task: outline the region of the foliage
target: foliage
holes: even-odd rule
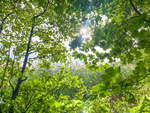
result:
[[[106,102],[110,104],[107,108],[111,111],[102,111],[105,112],[132,112],[132,109],[136,110],[133,112],[138,112],[142,103],[137,104],[137,100],[142,101],[146,101],[141,98],[139,100],[138,96],[146,96],[138,93],[139,87],[143,88],[148,83],[150,71],[149,55],[149,41],[150,37],[149,32],[150,34],[149,23],[149,11],[148,7],[149,1],[142,1],[128,0],[116,1],[118,0],[111,1],[96,1],[99,5],[99,9],[96,8],[95,15],[103,15],[107,16],[105,23],[103,19],[97,21],[95,16],[95,24],[90,26],[93,31],[91,38],[93,38],[85,43],[80,47],[80,51],[88,52],[90,50],[94,53],[87,55],[83,53],[75,51],[73,56],[78,57],[79,55],[81,60],[84,60],[86,67],[94,71],[99,72],[105,72],[101,76],[102,82],[98,84],[91,89],[91,94],[94,104],[100,107],[101,103],[97,103],[103,98],[109,98],[110,102]],[[129,68],[133,68],[129,72],[125,74],[122,68],[127,66],[130,65]],[[105,51],[97,52],[96,47],[100,48]],[[94,112],[99,112],[102,110],[95,110],[98,108],[94,108]],[[109,63],[105,63],[106,57],[109,61]],[[120,61],[120,63],[116,62],[116,59]],[[135,105],[139,107],[134,109]],[[123,105],[125,106],[120,108],[123,109],[118,109]],[[140,94],[137,96],[135,95]]]
[[[150,66],[150,15],[149,0],[67,0],[0,0],[0,8],[0,68],[0,112],[5,113],[24,113],[28,112],[35,113],[83,113],[87,112],[94,113],[121,113],[125,112],[140,113],[149,113],[150,96],[149,92]],[[85,64],[84,68],[80,67],[77,69],[72,68],[68,69],[68,61],[70,51],[66,47],[64,42],[71,42],[71,44],[74,58],[80,58]],[[91,35],[91,39],[83,39],[80,29],[82,26],[90,28]],[[63,66],[58,70],[51,66],[60,63],[65,66]],[[95,48],[98,48],[103,51],[99,51]]]
[[[7,112],[7,111],[12,103],[15,108],[14,112],[25,112],[29,111],[34,113],[35,112],[42,112],[40,113],[47,112],[53,112],[57,113],[62,112],[73,112],[73,108],[76,111],[80,110],[83,102],[77,97],[73,97],[72,95],[78,95],[77,93],[79,92],[81,87],[82,87],[82,80],[79,80],[77,76],[74,76],[70,75],[70,73],[62,69],[61,72],[57,73],[52,75],[48,74],[48,72],[44,70],[40,70],[34,74],[32,73],[28,74],[30,75],[27,81],[21,86],[18,96],[15,100],[11,101],[10,100],[10,96],[8,92],[12,91],[11,90],[10,88],[5,89],[5,91],[1,91],[1,93],[3,101],[1,104],[1,112]],[[72,90],[73,89],[79,91],[77,92],[71,93],[71,95],[66,92],[68,92]]]
[[[33,89],[30,87],[34,87],[40,83],[39,90],[43,87],[48,87],[41,85],[46,81],[40,81],[33,78],[31,76],[35,69],[36,63],[41,62],[37,64],[43,68],[50,68],[50,64],[53,62],[65,62],[67,58],[67,51],[63,43],[70,36],[76,31],[79,26],[81,19],[84,14],[80,13],[81,14],[75,13],[76,11],[72,11],[68,8],[73,7],[73,3],[66,0],[34,0],[36,1],[30,0],[15,1],[7,0],[1,0],[0,3],[1,7],[0,12],[0,37],[1,37],[0,41],[1,46],[0,59],[1,68],[0,72],[1,78],[0,82],[1,94],[2,101],[6,100],[1,108],[1,112],[7,112],[11,113],[16,112],[26,112],[25,104],[28,111],[28,106],[27,102],[30,101],[30,97],[35,94],[37,97],[41,97],[44,99],[49,101],[54,99],[53,95],[45,97],[46,93],[45,91],[32,92]],[[39,107],[37,99],[35,102],[36,103],[35,107],[35,112],[39,111]],[[72,102],[80,103],[80,101],[72,100]],[[24,101],[22,102],[25,103],[20,106],[20,101]],[[46,108],[42,108],[40,112],[44,112],[43,109],[46,110]],[[58,101],[58,106],[63,106],[62,102],[61,105]],[[73,82],[74,87],[79,87]],[[52,81],[46,85],[51,84],[55,81]],[[64,100],[69,97],[62,97],[62,99],[65,98]],[[27,91],[30,95],[26,95]],[[69,80],[67,77],[65,81]],[[24,95],[29,96],[28,98]],[[78,78],[73,78],[76,80]],[[39,96],[37,95],[39,92]],[[70,83],[67,84],[70,85]]]

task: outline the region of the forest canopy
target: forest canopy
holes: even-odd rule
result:
[[[150,113],[150,0],[0,0],[0,113]]]

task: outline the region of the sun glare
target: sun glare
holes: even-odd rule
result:
[[[89,27],[82,27],[80,30],[80,35],[82,35],[83,39],[90,39],[91,35],[91,33]]]

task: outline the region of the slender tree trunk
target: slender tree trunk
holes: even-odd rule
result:
[[[27,47],[25,56],[22,69],[21,72],[22,76],[23,75],[26,68],[26,67],[28,60],[29,53],[30,49],[31,42],[33,34],[34,28],[35,25],[34,25],[36,18],[37,18],[43,15],[47,10],[49,4],[49,0],[48,0],[47,5],[44,11],[38,15],[34,16],[32,20],[32,26],[30,31],[30,35],[28,39]],[[17,81],[16,87],[12,89],[15,89],[13,90],[11,100],[15,100],[18,94],[19,90],[20,87],[24,80],[25,82],[26,78],[24,79],[23,80],[20,76]],[[12,103],[9,110],[9,113],[14,113],[14,106]]]

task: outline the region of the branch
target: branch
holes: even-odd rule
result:
[[[22,82],[26,80],[26,77],[25,79],[21,79],[21,77],[19,77],[17,83],[17,84],[14,90],[13,91],[11,100],[12,99],[13,100],[17,97],[20,86],[22,83]]]
[[[42,41],[38,42],[31,46],[33,47],[39,44],[44,43],[49,41],[53,41],[53,39],[49,39]]]
[[[16,49],[14,55],[13,61],[11,67],[10,78],[13,76],[14,65],[16,57],[16,53],[17,49]],[[17,48],[19,46],[15,47]]]
[[[13,62],[12,62],[10,75],[9,78],[10,76],[9,81],[9,83],[13,91],[15,90],[14,87],[11,82],[11,79],[13,75],[14,65],[15,61],[16,57],[15,59],[16,55],[16,50],[15,50]]]
[[[140,17],[141,15],[141,13],[137,10],[132,1],[133,0],[129,0],[131,5],[135,11]]]
[[[43,12],[33,17],[33,21],[37,18],[43,15],[47,10],[49,4],[49,0],[48,1],[46,7]]]
[[[9,79],[9,83],[13,91],[14,91],[14,88],[10,80]]]
[[[38,15],[33,17],[32,22],[33,22],[31,28],[30,35],[28,39],[27,47],[25,56],[22,69],[21,72],[22,76],[23,75],[26,67],[27,61],[28,63],[28,58],[29,54],[30,46],[33,34],[34,29],[35,25],[34,27],[35,19],[38,18],[40,16],[42,16],[47,10],[49,2],[49,0],[48,1],[47,5],[44,11]],[[11,100],[15,100],[18,94],[19,90],[20,87],[23,81],[27,81],[25,80],[28,78],[22,79],[20,76],[17,81],[17,84],[13,91],[12,95]],[[10,113],[12,109],[13,112],[14,107],[12,106],[14,105],[10,106],[10,111],[9,111]]]
[[[136,81],[131,83],[128,83],[127,86],[139,85],[142,80],[143,80],[150,75],[150,73],[147,74],[143,76],[143,77]]]
[[[10,13],[6,15],[6,17],[2,19],[2,22],[0,26],[0,34],[2,32],[4,23],[7,18],[12,14],[13,14],[11,11]]]
[[[30,32],[30,35],[28,40],[26,52],[24,60],[23,65],[21,72],[23,74],[25,70],[28,58],[29,55],[30,45],[33,34],[34,27],[33,24]]]
[[[9,16],[13,14],[13,12],[9,12],[11,13],[8,13],[4,19],[2,19],[2,22],[0,26],[0,34],[2,32],[4,23],[5,23],[5,21]],[[15,2],[14,0],[14,4],[18,4],[16,3],[20,0],[16,0]],[[14,9],[18,8],[14,5],[13,8]],[[11,1],[10,4],[11,5],[13,5]]]
[[[3,85],[4,79],[5,78],[6,72],[7,71],[8,63],[9,63],[9,58],[10,58],[10,47],[9,46],[8,57],[7,57],[7,62],[6,62],[5,69],[4,69],[4,73],[3,73],[2,81],[1,81],[0,90],[2,88]],[[10,46],[10,45],[9,45]]]
[[[25,112],[23,113],[26,113],[30,107],[33,103],[31,103],[31,101],[33,96],[32,94],[25,108]]]
[[[49,0],[48,1],[47,5],[44,11],[38,15],[33,17],[33,23],[31,29],[30,34],[27,45],[26,54],[24,59],[23,66],[21,72],[23,74],[25,70],[28,59],[30,47],[31,41],[33,35],[34,25],[35,19],[38,18],[38,17],[43,15],[47,10],[49,2]]]
[[[9,41],[6,39],[2,37],[6,36],[9,36],[15,38],[16,38],[16,37],[10,34],[7,34],[1,33],[2,35],[1,36],[2,40]],[[12,41],[11,38],[10,40]]]
[[[150,73],[149,73],[145,75],[140,79],[133,83],[133,84],[137,85],[139,83],[143,80],[150,75]]]

